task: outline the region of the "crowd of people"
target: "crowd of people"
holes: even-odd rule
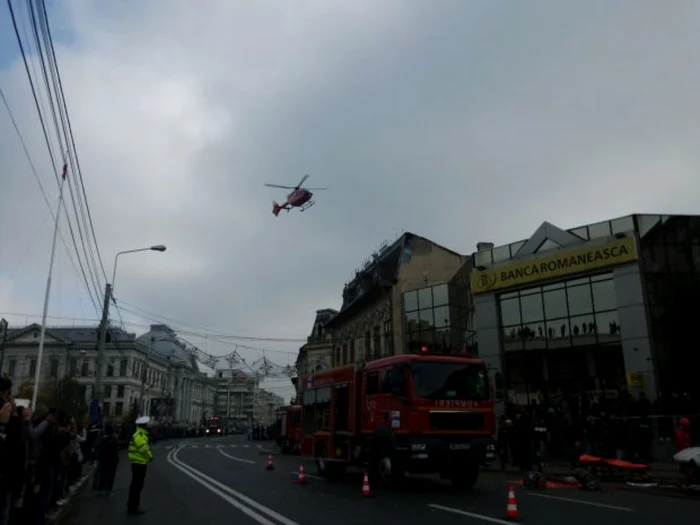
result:
[[[502,468],[510,464],[526,471],[543,469],[549,460],[564,460],[575,466],[581,454],[587,454],[599,457],[648,463],[653,460],[653,440],[676,442],[676,450],[693,445],[699,438],[697,420],[694,426],[692,420],[700,416],[700,408],[688,395],[672,395],[668,399],[659,398],[653,404],[642,393],[636,398],[610,400],[598,399],[592,396],[584,399],[575,407],[563,401],[555,406],[535,403],[525,406],[510,405],[499,422],[498,443],[498,452]]]
[[[110,493],[119,452],[118,440],[105,439],[101,436],[114,436],[114,431],[107,424],[104,433],[88,429],[87,422],[78,423],[71,414],[38,404],[34,410],[15,402],[11,394],[12,384],[8,379],[0,378],[0,393],[3,402],[0,411],[0,525],[34,524],[39,525],[45,523],[52,510],[64,504],[67,496],[77,490],[80,481],[89,474],[84,466],[93,465],[98,455],[104,475],[94,477],[100,485],[94,488]],[[111,471],[110,465],[115,465]]]

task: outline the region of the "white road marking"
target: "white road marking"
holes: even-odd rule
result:
[[[200,447],[197,445],[190,445],[190,448],[194,449],[198,449]]]
[[[250,448],[250,445],[246,444],[242,446],[245,448]]]
[[[299,525],[298,523],[288,518],[265,506],[224,484],[179,460],[177,456],[178,450],[169,453],[167,459],[170,464],[177,468],[182,472],[193,479],[213,493],[219,496],[230,504],[255,520],[262,525],[276,525],[275,523],[257,512],[256,510],[262,513],[284,525]]]
[[[232,460],[233,460],[250,464],[254,464],[257,462],[250,460],[246,459],[233,456],[232,456],[228,454],[222,449],[218,449],[221,454],[226,457]]]
[[[205,447],[206,449],[210,449],[213,447],[209,444],[206,444]]]
[[[626,512],[634,512],[634,509],[626,507],[622,507],[608,504],[576,499],[542,494],[529,492],[526,494],[529,496],[534,496],[549,499],[581,504],[586,505],[615,510]]]
[[[309,478],[322,481],[326,481],[325,479],[319,476],[314,475],[306,473],[306,477]],[[292,472],[289,473],[298,477],[298,472],[294,471]]]
[[[436,504],[428,504],[429,507],[473,518],[501,525],[512,525],[512,522],[501,519],[491,517],[466,511],[459,509],[448,507]]]

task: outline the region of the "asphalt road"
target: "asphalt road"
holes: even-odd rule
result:
[[[456,492],[448,483],[434,478],[412,478],[399,490],[380,490],[373,486],[371,499],[361,496],[362,472],[351,473],[342,481],[330,482],[316,476],[314,463],[304,463],[307,471],[307,485],[298,485],[296,473],[303,460],[296,456],[274,455],[274,471],[265,470],[267,450],[276,448],[268,442],[247,441],[240,436],[162,442],[153,448],[157,458],[149,468],[142,500],[146,514],[135,517],[126,516],[126,499],[130,475],[128,461],[123,461],[117,476],[115,491],[111,499],[99,498],[88,489],[78,498],[68,519],[69,525],[117,525],[132,523],[179,525],[233,523],[245,525],[356,525],[376,522],[384,524],[426,524],[438,519],[442,525],[505,523],[508,480],[510,476],[496,472],[482,474],[477,489],[469,493]],[[667,525],[695,523],[700,515],[700,500],[675,499],[626,490],[608,490],[589,492],[567,488],[533,492],[515,488],[521,521],[528,524],[545,525],[656,525],[660,523]]]

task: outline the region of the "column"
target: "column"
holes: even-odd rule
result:
[[[505,377],[501,347],[501,337],[499,323],[498,301],[494,293],[482,294],[473,296],[474,306],[474,329],[476,333],[476,339],[478,343],[479,357],[485,360],[487,364],[492,387],[496,388],[496,411],[499,415],[505,412],[505,403],[507,396],[507,386],[505,382]],[[497,375],[502,380],[497,382]],[[501,386],[501,391],[498,390],[497,386]]]
[[[655,399],[657,395],[656,374],[650,337],[650,331],[647,321],[641,271],[638,263],[614,269],[613,273],[621,334],[622,348],[626,373],[639,373],[643,379],[643,386],[630,388],[631,394],[636,395],[643,390],[649,399]]]

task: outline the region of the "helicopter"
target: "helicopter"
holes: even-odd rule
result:
[[[265,186],[293,190],[287,197],[287,201],[281,205],[274,201],[273,202],[273,213],[276,217],[283,210],[287,210],[288,212],[294,207],[300,208],[300,211],[305,211],[316,203],[310,199],[313,197],[312,191],[325,190],[328,188],[303,188],[302,186],[309,176],[307,173],[301,180],[298,185],[294,187],[271,184],[265,184]]]

